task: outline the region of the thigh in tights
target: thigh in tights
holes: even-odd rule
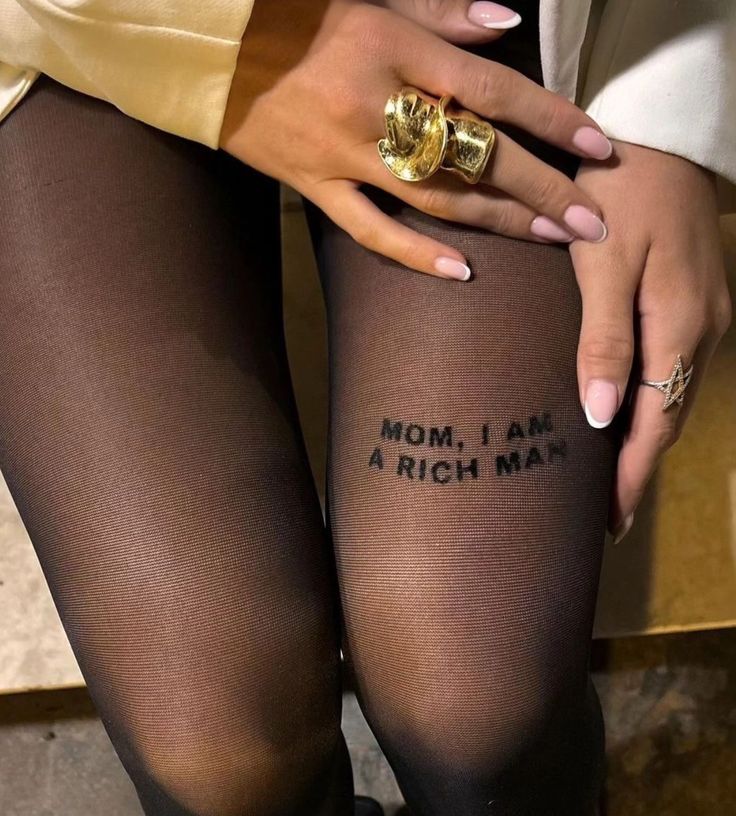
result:
[[[603,723],[587,667],[615,447],[614,435],[589,428],[578,401],[574,359],[581,306],[567,250],[438,224],[406,208],[393,210],[401,221],[458,247],[469,259],[476,276],[467,283],[450,282],[409,271],[362,249],[328,222],[318,224],[322,275],[328,303],[331,373],[328,509],[342,599],[345,641],[354,669],[361,706],[395,772],[407,802],[418,816],[593,816],[603,765]]]
[[[148,816],[346,816],[352,812],[352,777],[340,726],[340,666],[333,562],[296,417],[283,347],[279,276],[278,185],[222,154],[156,131],[101,103],[42,78],[0,129],[0,465],[28,530],[94,701]]]
[[[458,248],[468,258],[475,275],[469,282],[452,282],[412,272],[358,246],[312,207],[308,207],[328,310],[331,384],[328,513],[340,586],[346,652],[350,655],[364,712],[394,770],[409,806],[419,816],[593,816],[603,775],[604,733],[599,702],[587,668],[611,480],[618,443],[617,429],[595,430],[588,426],[578,399],[575,356],[582,307],[567,247],[517,240],[432,219],[377,191],[367,190],[376,203],[403,223]],[[487,51],[539,79],[534,39],[503,40]],[[570,158],[526,139],[526,146],[570,174]]]
[[[280,326],[277,185],[220,154],[152,130],[44,78],[0,129],[0,465],[36,548],[69,638],[104,724],[149,816],[351,816],[351,769],[340,727],[340,634],[355,671],[359,700],[415,816],[592,816],[603,769],[603,726],[587,667],[608,497],[617,444],[616,431],[589,428],[578,403],[574,361],[581,304],[566,248],[544,246],[440,222],[373,191],[377,201],[400,220],[458,246],[474,266],[474,279],[464,284],[419,275],[364,250],[312,208],[309,213],[328,308],[331,380],[327,539],[296,418]]]

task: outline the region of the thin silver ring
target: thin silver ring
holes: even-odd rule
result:
[[[686,388],[689,384],[693,371],[694,366],[692,364],[685,372],[681,355],[678,353],[669,379],[657,381],[642,379],[640,383],[657,389],[665,394],[665,398],[662,407],[663,411],[668,409],[672,404],[676,403],[682,405]]]

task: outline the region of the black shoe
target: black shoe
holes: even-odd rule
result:
[[[383,810],[380,804],[373,798],[365,796],[355,796],[355,816],[384,816]]]

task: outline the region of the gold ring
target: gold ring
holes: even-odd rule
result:
[[[452,96],[444,95],[436,102],[414,87],[406,86],[388,98],[384,111],[386,137],[378,141],[378,152],[385,166],[397,178],[410,182],[424,181],[441,168],[457,174],[472,185],[478,182],[486,167],[495,143],[495,131],[491,124],[469,111],[463,109],[456,114],[449,114],[446,109]]]

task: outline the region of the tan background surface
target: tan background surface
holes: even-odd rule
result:
[[[683,438],[668,455],[637,514],[634,529],[620,545],[607,547],[594,634],[600,637],[736,625],[736,329],[732,328],[719,349]],[[48,688],[81,684],[82,679],[68,645],[31,546],[4,483],[0,483],[0,691]],[[324,318],[321,296],[302,213],[297,200],[287,192],[284,205],[285,307],[292,366],[307,441],[319,486],[324,484],[324,446],[327,385]],[[723,235],[734,297],[736,293],[736,215],[723,219]]]

